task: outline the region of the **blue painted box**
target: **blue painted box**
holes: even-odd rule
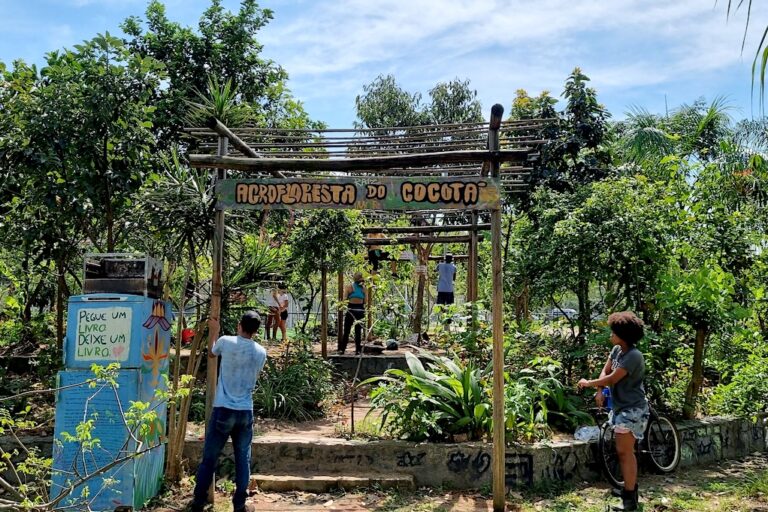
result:
[[[69,302],[67,328],[64,351],[64,366],[69,369],[81,368],[88,369],[95,363],[104,366],[115,361],[123,368],[140,368],[144,366],[147,348],[161,341],[154,339],[155,334],[168,339],[172,320],[170,303],[137,295],[93,294],[70,297]]]
[[[75,510],[86,510],[85,503],[94,511],[112,511],[120,507],[130,507],[137,510],[158,492],[163,479],[167,409],[167,401],[156,396],[156,390],[165,390],[170,340],[171,304],[140,296],[101,294],[71,297],[65,354],[66,369],[58,374],[60,390],[57,397],[51,497],[66,495],[60,506],[69,505]],[[146,402],[157,415],[143,433],[126,421],[125,413],[135,401]],[[90,369],[93,363],[106,367],[111,362],[120,363],[115,385],[94,381],[95,375]],[[93,422],[92,438],[99,440],[94,446],[70,440],[65,433],[75,437],[78,425],[84,422]],[[91,475],[109,465],[113,466],[109,470],[78,484],[83,475]],[[95,347],[86,356],[82,347]],[[76,342],[82,334],[81,343]]]

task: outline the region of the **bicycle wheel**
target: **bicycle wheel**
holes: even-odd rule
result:
[[[624,483],[618,456],[616,449],[613,428],[606,421],[602,426],[598,443],[599,461],[604,474],[612,485],[617,488],[624,488]]]
[[[672,422],[666,417],[654,415],[649,422],[645,439],[645,444],[650,462],[654,469],[662,473],[668,473],[673,471],[679,463],[681,458],[681,445],[679,433]]]

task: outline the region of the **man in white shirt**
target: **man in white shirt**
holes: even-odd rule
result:
[[[238,324],[237,336],[222,336],[211,345],[208,350],[209,364],[216,364],[216,357],[221,356],[221,364],[212,411],[203,449],[203,458],[197,470],[193,501],[191,507],[192,512],[202,512],[207,501],[208,490],[211,484],[218,458],[227,441],[231,436],[235,460],[235,492],[233,496],[234,512],[250,512],[253,508],[245,503],[250,476],[250,461],[253,432],[253,394],[259,375],[265,364],[267,355],[266,350],[251,338],[258,333],[260,325],[259,315],[252,310],[244,314]],[[218,324],[218,319],[210,319],[209,326]]]

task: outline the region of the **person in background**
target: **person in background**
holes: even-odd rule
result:
[[[609,386],[613,403],[608,422],[614,429],[616,448],[624,480],[624,488],[621,492],[622,505],[612,510],[638,511],[637,462],[634,449],[635,443],[643,440],[650,413],[643,384],[644,374],[644,356],[635,346],[644,337],[644,324],[633,312],[625,311],[611,314],[608,319],[608,324],[611,330],[610,340],[613,346],[599,378],[594,380],[579,379],[578,388],[597,387],[597,392],[595,398],[598,406],[602,407],[605,399],[602,391],[605,386]]]
[[[338,354],[344,354],[349,340],[349,337],[353,324],[355,328],[355,355],[360,354],[362,350],[362,335],[363,323],[365,316],[365,310],[366,292],[362,273],[356,272],[353,277],[353,282],[345,287],[344,296],[348,303],[347,310],[344,321],[344,327],[343,334],[338,347]]]
[[[289,298],[285,284],[281,283],[273,291],[273,300],[272,304],[276,304],[274,311],[273,321],[272,325],[273,331],[273,339],[276,339],[278,329],[280,329],[282,336],[282,340],[284,343],[287,339],[287,335],[286,322],[288,318],[288,314]]]
[[[453,261],[453,256],[447,253],[444,258],[444,262],[440,262],[437,266],[438,277],[436,305],[440,306],[454,304],[454,284],[456,276],[456,267]],[[451,323],[449,318],[446,323]]]
[[[215,357],[221,357],[221,364],[212,411],[205,438],[202,461],[197,469],[193,500],[190,509],[194,512],[202,512],[205,506],[219,456],[228,439],[232,439],[235,462],[235,490],[232,501],[235,512],[254,511],[254,506],[245,504],[250,475],[250,460],[253,435],[253,393],[260,373],[264,366],[267,356],[266,350],[251,338],[259,332],[260,322],[259,315],[251,310],[242,316],[238,324],[236,336],[222,336],[208,347],[209,364],[216,364]],[[210,318],[209,329],[219,330],[218,319]]]
[[[265,340],[269,341],[273,337],[272,332],[275,316],[277,316],[279,307],[277,300],[275,297],[275,290],[272,288],[265,290],[261,303],[267,308],[266,320],[264,321],[265,326]]]

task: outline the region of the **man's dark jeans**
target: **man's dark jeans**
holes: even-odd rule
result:
[[[235,460],[235,482],[236,488],[233,498],[234,511],[242,510],[245,505],[246,495],[250,477],[250,465],[251,447],[253,435],[253,412],[246,410],[236,410],[220,407],[214,407],[212,412],[203,450],[203,459],[197,471],[194,495],[193,510],[201,510],[207,502],[208,490],[211,484],[219,456],[227,440],[231,435]]]

